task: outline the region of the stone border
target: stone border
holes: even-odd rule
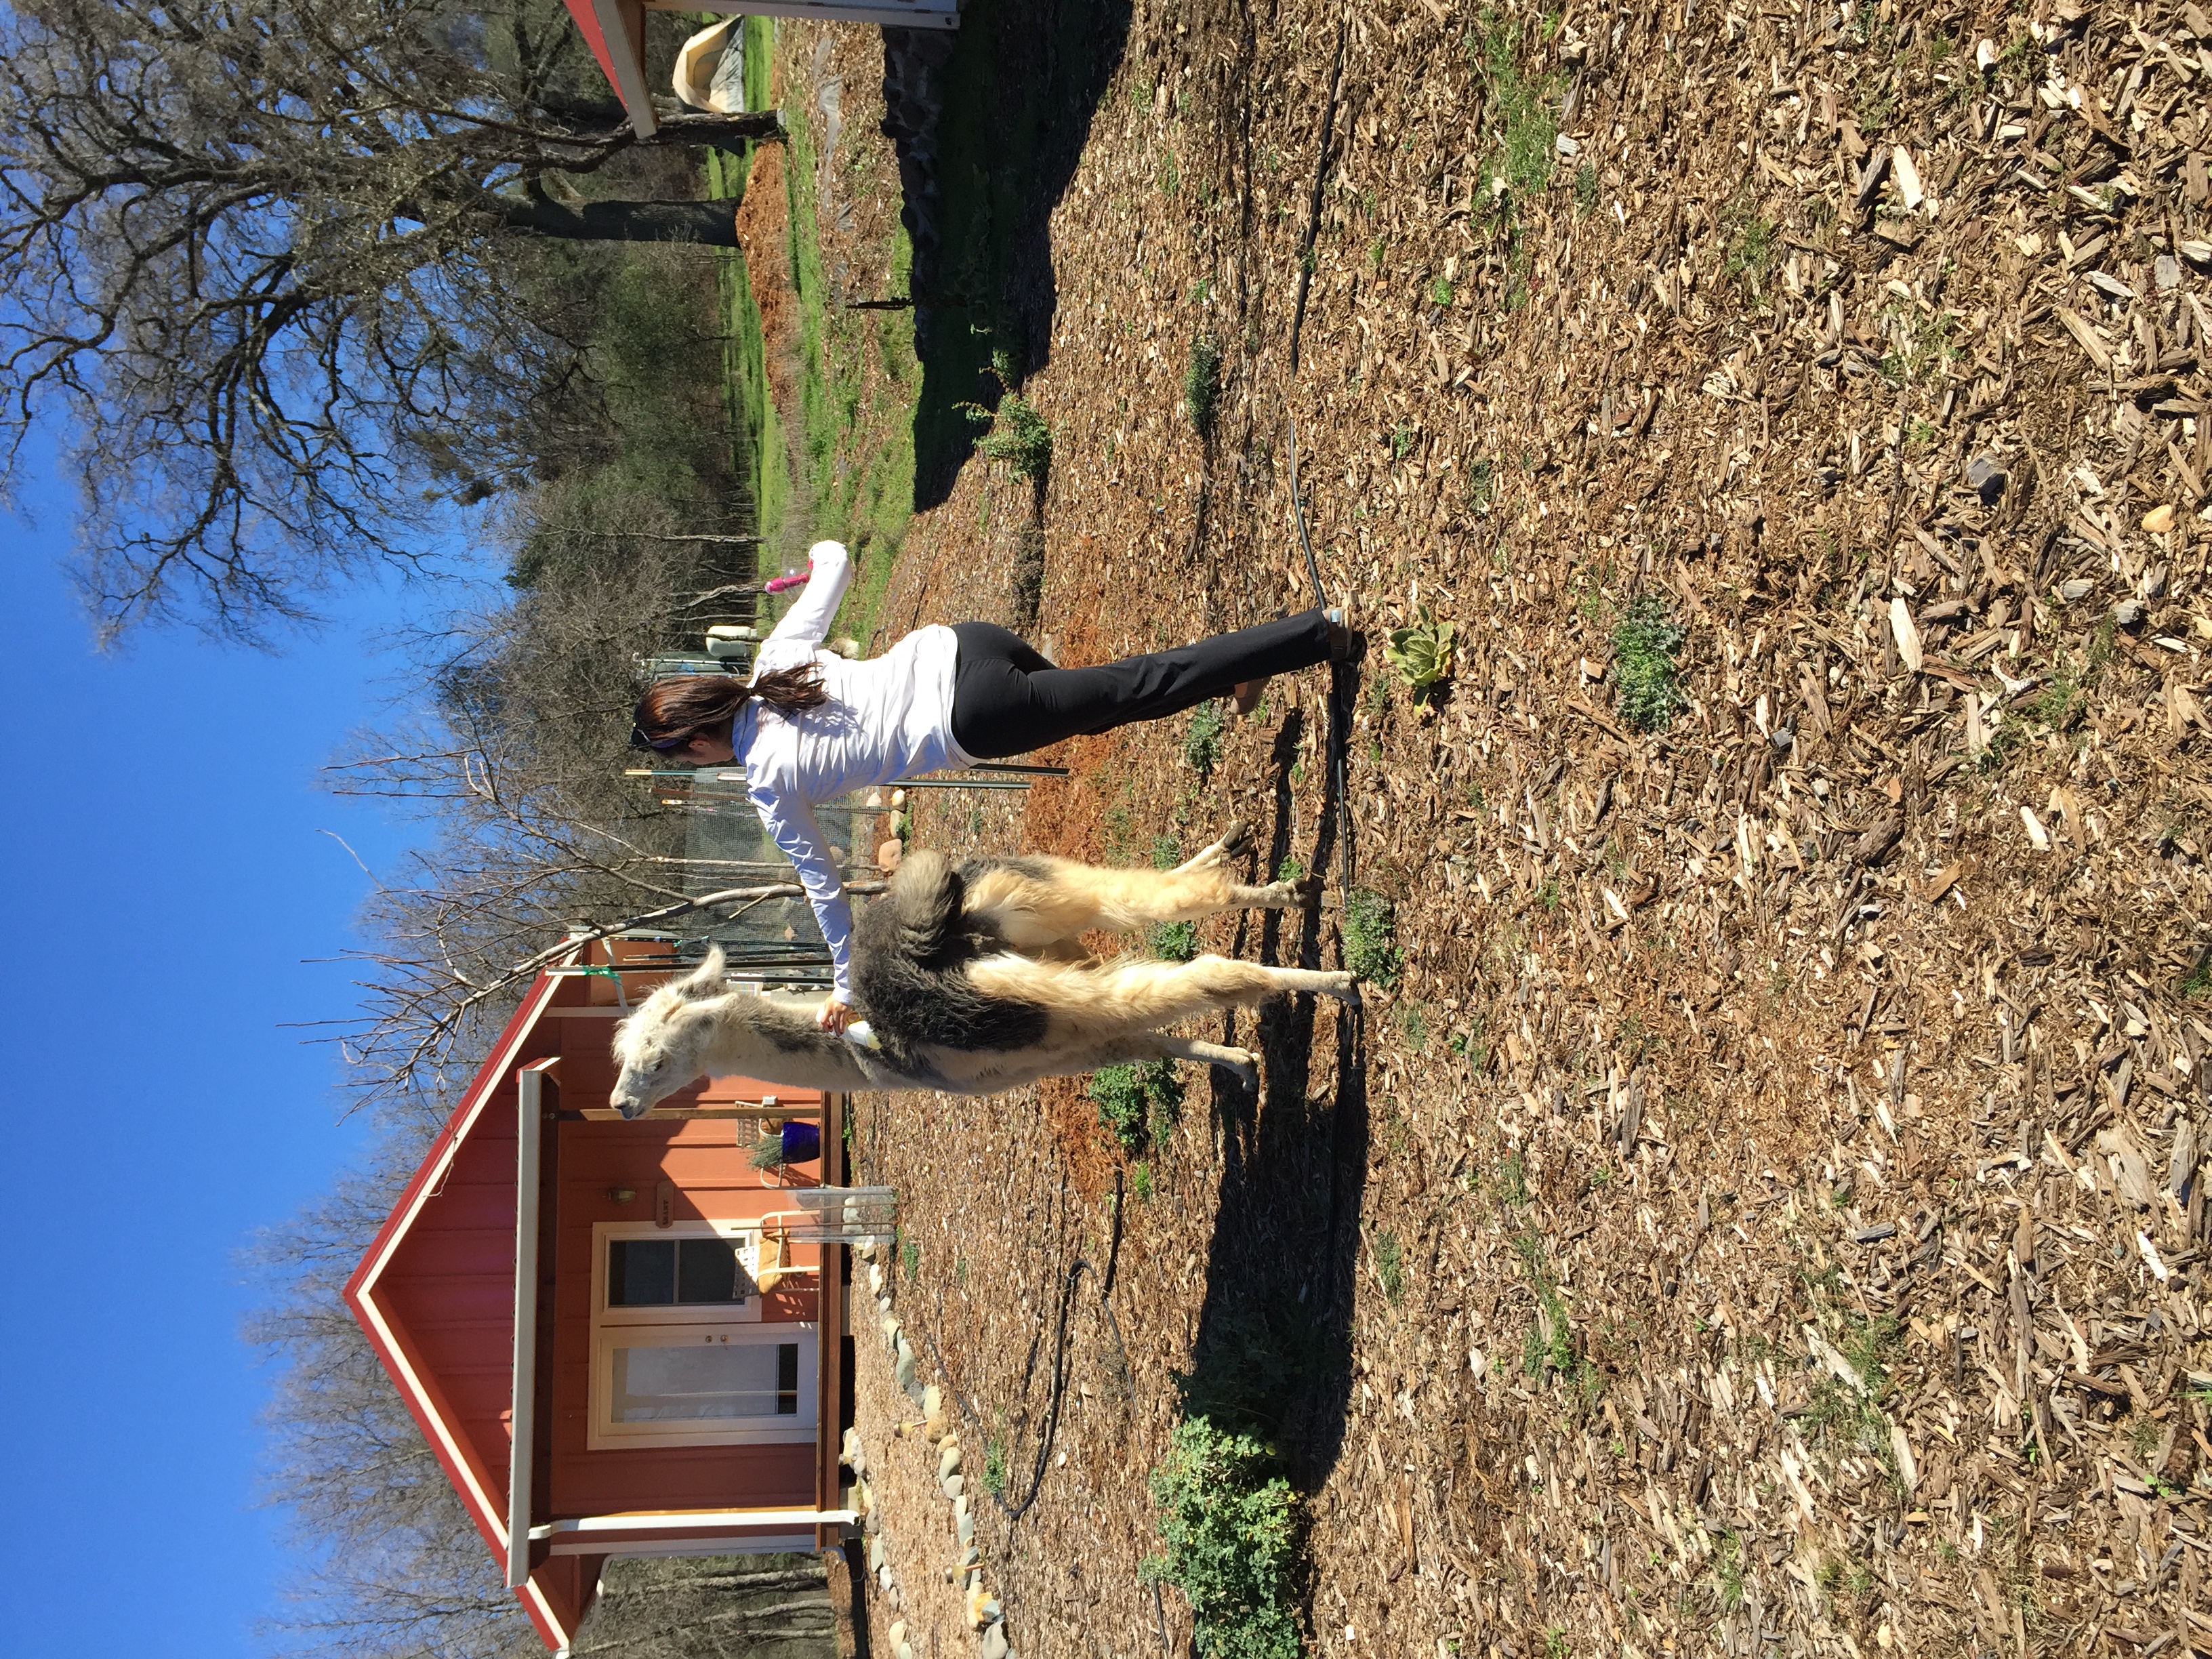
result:
[[[946,1577],[964,1579],[967,1620],[979,1636],[981,1659],[1018,1659],[1008,1642],[1001,1602],[987,1590],[958,1436],[946,1423],[941,1389],[919,1381],[919,1357],[895,1314],[890,1278],[884,1266],[884,1246],[872,1243],[859,1249],[878,1310],[879,1334],[892,1361],[895,1382],[922,1413],[922,1423],[893,1425],[893,1437],[902,1438],[915,1430],[935,1458],[935,1481],[947,1500],[960,1555]],[[845,1431],[839,1461],[854,1472],[855,1504],[868,1537],[868,1567],[895,1613],[902,1610],[903,1598],[884,1545],[885,1524],[867,1484],[867,1458],[855,1427]],[[894,1621],[887,1632],[893,1659],[917,1659],[903,1620]]]

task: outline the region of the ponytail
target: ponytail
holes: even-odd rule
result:
[[[829,701],[817,665],[811,663],[763,674],[750,684],[735,675],[702,674],[665,679],[654,683],[635,706],[633,743],[647,748],[673,749],[697,734],[720,736],[733,729],[735,718],[747,702],[756,700],[788,718],[822,706]]]

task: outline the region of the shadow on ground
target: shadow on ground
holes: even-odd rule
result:
[[[1352,1324],[1369,1138],[1364,1041],[1359,1012],[1304,997],[1268,1006],[1259,1021],[1267,1110],[1246,1090],[1215,1073],[1213,1107],[1224,1126],[1224,1170],[1191,1371],[1183,1387],[1184,1415],[1206,1414],[1218,1427],[1250,1433],[1276,1447],[1294,1484],[1309,1493],[1319,1490],[1341,1451],[1352,1376]],[[1272,876],[1293,855],[1290,771],[1297,760],[1304,721],[1296,714],[1285,720],[1271,760],[1276,784],[1262,874]],[[1318,965],[1323,924],[1316,905],[1297,912],[1260,912],[1261,960]],[[1316,1079],[1311,1070],[1316,1019],[1335,1020],[1335,1073]],[[1340,812],[1328,811],[1307,868],[1328,872],[1337,858]]]
[[[969,0],[948,61],[938,73],[942,100],[934,138],[930,231],[916,237],[913,283],[922,386],[915,416],[916,512],[945,501],[973,447],[978,429],[960,404],[995,409],[1002,395],[1043,365],[1059,298],[1048,234],[1050,216],[1075,172],[1099,100],[1122,57],[1132,14],[1127,0]]]

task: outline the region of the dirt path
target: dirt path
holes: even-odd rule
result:
[[[1156,1546],[1144,1481],[1187,1397],[1263,1425],[1306,1498],[1309,1642],[1317,1652],[2210,1652],[2204,1202],[2195,1168],[2212,1076],[2205,486],[2209,26],[2195,8],[2060,5],[2038,8],[1468,12],[1426,4],[1349,23],[1295,374],[1289,358],[1339,15],[1316,8],[1140,9],[1052,223],[1052,332],[1023,389],[1054,428],[1040,629],[1076,661],[1250,622],[1310,601],[1291,526],[1291,419],[1324,583],[1378,635],[1427,605],[1460,635],[1449,689],[1422,708],[1373,654],[1334,707],[1319,676],[1279,684],[1201,775],[1183,722],[1071,744],[1075,778],[1014,803],[927,802],[923,840],[1139,860],[1193,848],[1233,812],[1259,827],[1264,862],[1327,872],[1327,906],[1285,924],[1209,923],[1206,949],[1338,961],[1338,824],[1347,824],[1355,885],[1394,902],[1402,975],[1358,1023],[1303,1007],[1266,1014],[1261,1098],[1187,1072],[1184,1110],[1141,1198],[1077,1082],[988,1103],[899,1097],[860,1112],[860,1166],[899,1188],[913,1245],[898,1309],[1018,1500],[1035,1478],[1066,1302],[1067,1383],[1036,1502],[1015,1523],[982,1500],[978,1541],[1023,1654],[1143,1654],[1162,1640],[1139,1563]],[[1007,613],[1030,488],[976,461],[911,532],[881,615],[889,627]],[[967,1652],[939,1498],[896,1423],[910,1414],[865,1342],[860,1395],[916,1653]],[[1680,708],[1648,735],[1621,708],[1620,623],[1632,612],[1680,628]],[[1195,340],[1219,346],[1224,391],[1210,441],[1182,406]],[[1324,793],[1332,720],[1349,742],[1345,817]],[[1164,1626],[1182,1652],[1189,1615],[1170,1591]]]

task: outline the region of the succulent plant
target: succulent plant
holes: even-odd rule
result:
[[[1416,701],[1451,676],[1455,646],[1455,625],[1435,621],[1426,606],[1422,606],[1414,624],[1390,630],[1384,649],[1385,658],[1412,689]]]

